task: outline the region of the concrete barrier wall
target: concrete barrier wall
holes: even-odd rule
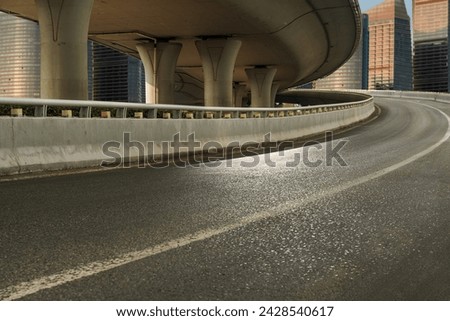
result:
[[[329,104],[356,102],[363,100],[367,98],[367,93],[360,93],[353,91],[343,91],[335,90],[335,91],[316,89],[311,90],[309,89],[295,89],[281,92],[277,96],[277,101],[281,101],[287,103],[295,103],[300,104],[304,106],[312,105]]]
[[[421,100],[437,101],[439,102],[450,103],[450,94],[446,93],[428,92],[401,91],[378,91],[370,91],[364,92],[371,95],[375,97],[384,97],[401,98],[405,98]]]
[[[22,118],[0,117],[0,175],[38,171],[90,167],[99,166],[103,160],[112,160],[102,152],[103,145],[109,141],[118,141],[122,146],[118,149],[111,149],[123,155],[124,133],[130,133],[130,139],[147,146],[147,142],[154,142],[153,156],[163,154],[161,147],[164,142],[171,142],[175,133],[180,133],[181,140],[186,140],[187,136],[194,133],[197,141],[203,146],[208,142],[215,141],[225,147],[235,141],[241,145],[250,142],[262,142],[266,133],[271,133],[273,141],[287,140],[311,135],[347,126],[368,118],[374,111],[373,101],[362,106],[322,113],[281,118],[227,119],[116,119],[42,118],[26,117]],[[137,148],[130,148],[132,158],[139,155]]]

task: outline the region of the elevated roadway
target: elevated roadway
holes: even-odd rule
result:
[[[450,236],[449,196],[450,166],[449,123],[450,109],[448,104],[404,98],[376,98],[381,114],[377,119],[340,135],[332,142],[300,148],[269,155],[277,167],[268,166],[266,155],[230,160],[218,167],[115,170],[74,175],[1,182],[2,202],[0,233],[0,298],[31,300],[240,300],[450,300]],[[339,166],[335,160],[332,166],[309,166],[303,161],[292,167],[285,166],[309,149],[309,161],[326,160],[325,146],[338,146],[347,141],[339,153],[348,166]]]
[[[204,58],[199,52],[195,42],[210,39],[233,39],[241,44],[234,62],[228,68],[232,74],[232,83],[243,84],[250,90],[246,69],[257,67],[277,69],[272,81],[280,89],[302,84],[330,74],[350,58],[358,42],[360,34],[360,15],[357,0],[333,0],[321,1],[299,0],[284,0],[280,2],[269,0],[225,0],[215,1],[193,0],[154,0],[150,1],[144,0],[82,0],[73,12],[80,12],[80,8],[92,6],[88,28],[89,38],[139,58],[138,45],[169,42],[183,45],[176,62],[178,95],[176,100],[186,103],[199,103],[198,84],[204,83]],[[59,50],[75,37],[75,29],[81,28],[71,12],[64,15],[65,10],[70,11],[69,3],[56,0],[38,0],[42,10],[40,19],[48,24],[48,42],[59,42]],[[34,0],[5,0],[0,2],[0,10],[33,20],[39,21],[38,11]],[[80,99],[67,94],[60,96],[52,91],[44,98],[57,98]],[[213,45],[214,50],[205,56],[225,55],[225,50],[218,53],[217,48],[224,45]],[[61,51],[56,52],[53,47],[52,60],[48,62],[49,68],[59,60],[54,57]],[[71,33],[64,40],[65,28]],[[71,64],[76,64],[77,59],[73,58]],[[176,59],[176,53],[171,59]]]

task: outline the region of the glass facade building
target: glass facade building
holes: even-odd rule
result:
[[[411,39],[410,20],[405,5],[404,0],[385,0],[384,2],[367,11],[369,18],[369,32],[370,36],[369,53],[369,89],[384,90],[412,90],[412,56]]]
[[[413,18],[414,40],[414,90],[421,91],[450,92],[450,87],[448,62],[449,46],[448,38],[449,32],[449,7],[448,0],[413,0]]]
[[[37,23],[5,13],[0,12],[0,96],[5,97],[40,98],[40,38],[39,27]],[[136,102],[145,102],[145,77],[143,65],[139,59],[131,57],[90,41],[88,45],[88,77],[89,99],[111,101]]]
[[[0,96],[5,97],[32,98],[40,98],[40,41],[39,28],[37,23],[5,13],[0,12]]]
[[[93,42],[92,47],[92,73],[93,91],[92,95],[94,100],[107,101],[132,102],[145,102],[145,77],[144,68],[140,60],[99,44]]]
[[[358,46],[353,55],[348,61],[332,74],[314,82],[314,88],[319,89],[330,89],[337,90],[341,89],[345,90],[350,89],[367,89],[368,79],[368,50],[369,42],[368,19],[368,15],[364,14],[362,16],[362,29],[361,38]]]

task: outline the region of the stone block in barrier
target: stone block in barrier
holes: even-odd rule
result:
[[[13,117],[22,117],[23,115],[23,109],[21,108],[12,108],[10,112],[10,115]]]
[[[101,118],[111,118],[111,112],[109,111],[101,111]]]
[[[62,110],[61,112],[61,116],[65,118],[72,118],[73,115],[72,110]]]

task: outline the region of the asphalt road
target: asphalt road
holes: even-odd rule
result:
[[[270,159],[277,167],[270,167],[262,155],[225,161],[220,166],[153,169],[126,169],[0,182],[0,300],[41,300],[450,300],[450,146],[448,134],[450,107],[440,103],[405,100],[376,99],[382,113],[376,120],[342,134],[332,142],[270,154]],[[326,154],[341,141],[348,141],[338,153],[348,166],[337,163],[326,164]],[[305,150],[309,150],[309,162],[324,161],[320,166],[312,167],[301,161],[293,167],[290,163],[299,155],[303,157]]]

